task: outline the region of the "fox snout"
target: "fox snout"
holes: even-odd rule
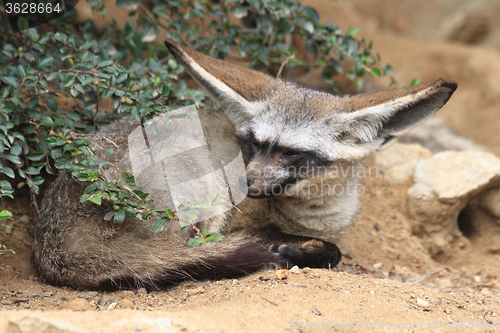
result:
[[[246,173],[239,178],[239,184],[242,189],[247,191],[248,198],[262,198],[283,195],[288,187],[296,182],[296,177],[283,166],[275,163],[271,163],[265,159],[256,158],[247,166]]]

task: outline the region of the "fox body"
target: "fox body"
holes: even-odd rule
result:
[[[91,289],[143,286],[158,287],[187,278],[218,278],[238,276],[260,269],[267,263],[282,267],[293,265],[316,267],[333,267],[340,261],[340,252],[335,244],[350,226],[358,210],[359,182],[362,158],[371,152],[385,147],[406,131],[422,122],[445,104],[456,88],[454,81],[440,80],[423,86],[355,96],[339,97],[288,83],[249,69],[237,66],[201,54],[168,39],[165,44],[187,71],[224,109],[225,113],[199,116],[207,141],[239,143],[247,163],[246,172],[239,182],[248,189],[248,197],[234,209],[199,223],[198,227],[225,234],[224,240],[195,248],[187,247],[188,232],[179,232],[179,225],[172,223],[166,231],[154,233],[148,223],[129,217],[120,225],[102,219],[111,208],[105,203],[101,206],[79,200],[87,184],[76,181],[63,172],[49,188],[42,202],[40,220],[36,226],[33,253],[34,263],[40,275],[51,283]],[[103,129],[99,134],[119,144],[111,161],[123,168],[129,168],[128,134],[140,124],[131,118],[124,118]],[[94,138],[96,153],[105,157],[98,138]]]

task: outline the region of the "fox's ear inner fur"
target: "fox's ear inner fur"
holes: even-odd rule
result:
[[[226,109],[226,113],[229,119],[236,125],[253,116],[263,111],[262,105],[258,102],[278,85],[282,84],[282,82],[262,73],[206,56],[187,47],[181,45],[172,40],[166,39],[165,44],[172,54],[185,68],[188,72],[209,95]]]
[[[384,92],[353,96],[347,100],[350,109],[355,111],[348,113],[343,113],[342,120],[345,126],[345,130],[355,137],[358,142],[365,143],[376,143],[377,148],[384,146],[398,136],[406,132],[420,123],[440,109],[448,100],[456,89],[457,85],[454,81],[446,80],[439,80],[430,84]]]

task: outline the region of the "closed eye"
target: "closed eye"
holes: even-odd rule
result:
[[[252,147],[254,150],[255,151],[259,151],[260,149],[260,143],[258,141],[254,140],[251,143]]]
[[[287,158],[296,158],[302,155],[302,152],[298,151],[287,151],[283,153],[282,152],[282,157]]]

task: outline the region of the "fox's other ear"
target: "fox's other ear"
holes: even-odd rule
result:
[[[226,113],[228,117],[236,126],[246,119],[261,112],[262,108],[258,102],[264,96],[270,92],[273,87],[282,84],[282,82],[262,73],[206,56],[174,41],[166,39],[165,44],[177,61],[179,61],[187,71],[209,95],[226,109]]]
[[[342,113],[344,131],[354,137],[358,143],[374,143],[376,148],[380,148],[397,137],[420,123],[440,109],[449,99],[457,87],[457,83],[453,81],[440,79],[430,84],[409,88],[403,88],[390,91],[358,95],[350,97],[346,100],[346,107],[353,112]]]

